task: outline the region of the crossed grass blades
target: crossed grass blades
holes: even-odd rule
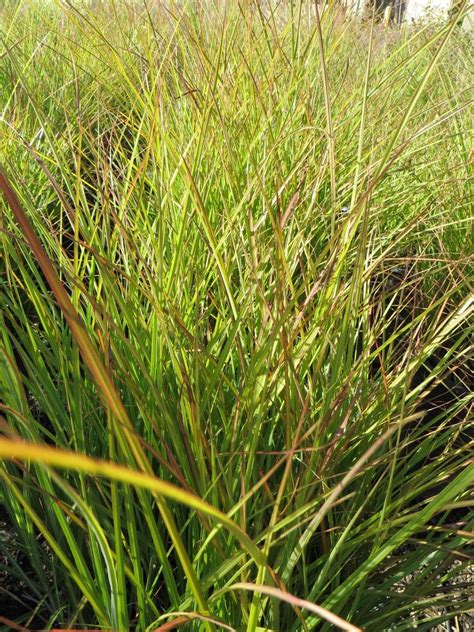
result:
[[[8,0],[0,9],[0,186],[0,372],[1,616],[6,628],[98,627],[107,630],[229,629],[254,631],[434,629],[445,620],[461,620],[472,606],[469,543],[472,539],[472,365],[472,151],[469,41],[453,17],[451,23],[397,30],[343,16],[335,4],[320,14],[313,2],[32,2]]]

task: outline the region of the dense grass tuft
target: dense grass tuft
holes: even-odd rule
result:
[[[318,18],[314,3],[118,1],[48,3],[20,0],[0,6],[0,184],[4,194],[0,201],[0,578],[0,615],[27,627],[85,627],[145,631],[187,624],[187,629],[297,632],[301,630],[429,630],[473,607],[467,545],[472,533],[472,366],[472,150],[469,40],[455,23],[398,30],[345,18],[332,6]]]

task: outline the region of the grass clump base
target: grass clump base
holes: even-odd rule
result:
[[[374,21],[353,21],[331,5],[320,15],[314,3],[214,2],[18,2],[0,7],[0,186],[0,457],[2,622],[44,629],[93,626],[108,630],[224,629],[258,631],[430,629],[465,615],[473,605],[467,545],[472,537],[472,365],[472,247],[469,41],[453,21],[433,27],[389,29]]]

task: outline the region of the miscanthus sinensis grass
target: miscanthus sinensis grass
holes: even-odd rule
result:
[[[41,2],[14,0],[0,7],[0,149],[2,197],[0,204],[0,488],[5,535],[1,541],[2,617],[38,628],[91,626],[117,630],[171,629],[170,622],[190,628],[283,631],[349,629],[384,630],[429,629],[472,608],[472,584],[454,580],[466,573],[472,521],[470,489],[473,475],[469,354],[472,334],[472,160],[469,39],[452,23],[397,30],[345,18],[332,6],[319,17],[313,3],[201,2]]]

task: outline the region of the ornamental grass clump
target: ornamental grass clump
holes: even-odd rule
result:
[[[465,622],[473,605],[468,545],[472,538],[472,313],[472,150],[469,40],[457,27],[459,15],[439,26],[388,28],[374,19],[353,19],[331,5],[322,11],[312,2],[93,2],[17,0],[0,7],[0,578],[0,622],[10,628],[134,630],[244,630],[248,632],[434,629],[445,621]]]

